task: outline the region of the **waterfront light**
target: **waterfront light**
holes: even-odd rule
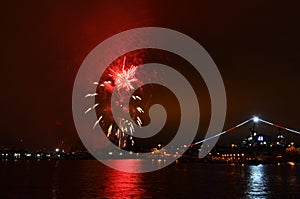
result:
[[[256,123],[260,121],[260,118],[256,116],[254,116],[253,119],[254,122]]]

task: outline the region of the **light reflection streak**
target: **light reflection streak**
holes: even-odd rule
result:
[[[125,198],[123,199],[130,198],[151,198],[151,196],[144,187],[143,185],[144,183],[142,178],[143,176],[142,174],[134,173],[128,173],[115,170],[111,169],[109,173],[108,171],[105,176],[106,181],[106,185],[104,190],[102,194],[99,194],[104,198]],[[121,161],[126,161],[126,166],[134,168],[142,166],[142,162],[141,162],[137,160],[112,160],[113,163],[118,164],[123,164],[125,163]]]
[[[268,197],[268,188],[267,190],[268,185],[268,181],[269,181],[266,173],[265,172],[265,167],[262,165],[254,166],[256,165],[253,165],[249,166],[249,175],[247,181],[248,181],[246,193],[247,198],[251,199],[255,199],[266,198]]]

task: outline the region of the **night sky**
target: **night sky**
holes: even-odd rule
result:
[[[117,0],[111,1],[43,1],[9,2],[1,3],[1,99],[0,146],[7,147],[20,147],[32,149],[55,148],[62,139],[66,147],[79,145],[80,141],[74,126],[71,105],[73,84],[78,70],[83,60],[94,47],[111,36],[123,31],[134,28],[148,26],[155,26],[173,29],[188,35],[200,43],[209,53],[217,65],[223,78],[226,88],[228,104],[226,122],[224,128],[228,128],[256,114],[263,118],[300,131],[300,97],[299,86],[300,64],[300,30],[299,25],[300,15],[297,1],[284,2],[262,1],[257,0],[249,1],[181,1],[177,3],[173,1],[125,1]],[[242,138],[248,135],[248,126],[221,138],[220,143],[239,142]],[[286,133],[289,139],[297,139],[300,145],[300,136],[293,135]],[[277,129],[267,128],[266,133],[277,132]],[[208,120],[205,113],[201,113],[204,120]]]

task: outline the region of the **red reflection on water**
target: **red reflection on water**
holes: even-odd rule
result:
[[[144,188],[142,177],[143,174],[132,173],[128,173],[119,171],[113,169],[109,169],[105,176],[105,185],[102,196],[105,198],[139,198],[150,198],[151,196],[147,194],[145,189]],[[126,161],[126,165],[128,165],[128,167],[138,167],[140,163],[140,161],[136,160],[112,160],[113,164],[124,164],[124,162],[121,163],[120,161]]]

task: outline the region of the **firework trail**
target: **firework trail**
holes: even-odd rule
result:
[[[93,97],[99,94],[95,93],[91,93],[93,94],[89,94],[85,95],[86,99],[88,97]]]
[[[101,115],[97,121],[95,123],[93,127],[94,130],[95,128],[99,123],[103,116]]]

